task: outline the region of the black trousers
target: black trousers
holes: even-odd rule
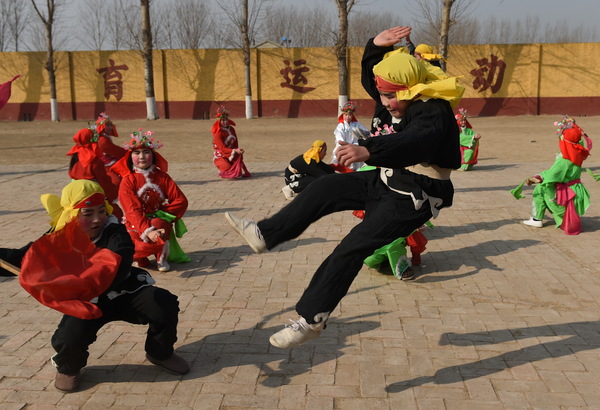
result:
[[[143,288],[132,294],[125,294],[111,300],[102,295],[97,305],[103,310],[103,316],[97,319],[87,320],[65,315],[62,319],[52,338],[52,345],[57,353],[53,358],[60,373],[73,374],[86,366],[89,355],[88,348],[96,340],[99,329],[109,322],[121,320],[129,323],[149,325],[145,345],[145,351],[151,356],[159,360],[167,359],[174,352],[174,345],[177,339],[177,330],[179,303],[176,296],[164,289],[153,286]]]
[[[282,242],[298,237],[310,225],[324,216],[338,211],[365,210],[365,219],[354,227],[327,258],[320,265],[296,306],[296,311],[310,323],[321,321],[317,314],[332,312],[346,294],[354,279],[362,267],[364,259],[377,249],[400,237],[408,236],[432,217],[428,201],[417,211],[410,196],[397,193],[389,189],[379,178],[379,170],[341,174],[334,174],[320,177],[311,184],[291,202],[270,218],[257,222],[269,250]]]

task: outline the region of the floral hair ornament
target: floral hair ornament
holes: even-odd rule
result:
[[[116,127],[107,113],[103,112],[99,114],[99,115],[94,125],[96,127],[98,134],[105,133],[112,136],[117,137],[119,136]]]
[[[129,141],[124,143],[124,148],[127,149],[125,155],[114,164],[112,165],[111,170],[115,172],[123,178],[132,173],[131,162],[131,156],[134,150],[145,148],[152,150],[153,156],[153,161],[154,165],[164,172],[168,172],[168,163],[156,150],[162,147],[164,145],[159,141],[153,138],[154,132],[149,130],[145,131],[141,128],[139,130],[131,133]]]
[[[575,120],[567,115],[563,115],[563,117],[561,121],[554,122],[554,125],[558,127],[556,133],[558,136],[562,135],[565,130],[571,128],[575,127]]]
[[[467,118],[468,117],[467,110],[463,108],[459,108],[458,110],[458,114],[455,115],[455,118],[459,127],[459,129],[464,126],[460,123],[463,121],[465,122],[464,124],[465,128],[473,129],[470,123]]]
[[[464,118],[466,121],[467,115],[467,110],[463,108],[459,108],[458,110],[458,114],[455,115],[455,119],[460,120]]]
[[[342,114],[343,113],[350,112],[352,113],[356,111],[357,106],[355,102],[351,101],[347,101],[341,109]]]
[[[236,124],[233,120],[229,119],[230,111],[226,107],[221,105],[217,110],[216,115],[216,120],[213,125],[210,131],[214,134],[213,135],[217,133],[222,131],[221,126],[221,120],[224,119],[228,119],[229,121],[229,126],[236,126]]]
[[[217,110],[216,113],[216,119],[220,119],[223,117],[229,117],[230,113],[230,110],[229,110],[225,107],[221,105]]]
[[[344,114],[349,113],[347,114],[352,114],[352,118],[351,118],[350,122],[356,122],[357,120],[355,116],[354,117],[354,113],[356,110],[357,106],[355,102],[351,101],[347,101],[340,109],[341,113],[338,118],[338,123],[343,123],[344,121],[344,117],[343,119]]]
[[[134,150],[144,148],[148,148],[154,150],[161,148],[163,145],[158,139],[153,138],[154,132],[150,130],[145,131],[141,128],[137,131],[135,131],[130,134],[130,141],[124,143],[123,147],[129,150]]]

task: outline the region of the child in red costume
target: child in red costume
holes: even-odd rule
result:
[[[99,136],[91,129],[85,128],[80,130],[72,137],[75,144],[67,154],[71,159],[68,174],[74,180],[78,180],[82,179],[89,180],[94,180],[98,182],[104,191],[106,196],[113,207],[113,214],[119,219],[124,215],[118,204],[118,187],[107,173],[104,164],[101,160],[102,152],[98,144]]]
[[[160,142],[152,138],[153,132],[149,131],[140,130],[131,134],[130,142],[123,144],[128,151],[125,156],[113,166],[113,170],[123,177],[119,190],[119,199],[124,211],[123,223],[126,225],[135,245],[134,261],[141,267],[149,266],[148,256],[155,255],[159,271],[167,271],[171,269],[167,259],[169,257],[171,241],[176,242],[176,238],[172,236],[173,224],[180,220],[187,209],[188,202],[186,197],[171,177],[167,174],[168,166],[167,161],[159,154],[155,150],[163,146]]]
[[[237,136],[234,127],[236,123],[229,119],[229,110],[222,106],[217,111],[216,116],[216,120],[212,127],[214,155],[213,160],[215,165],[219,170],[219,176],[222,178],[230,178],[235,179],[251,176],[243,161],[243,157],[244,149],[239,148]]]
[[[92,125],[95,129],[98,136],[98,145],[102,154],[101,159],[105,166],[108,175],[117,187],[120,183],[120,176],[111,170],[111,166],[115,164],[120,159],[125,155],[126,151],[123,147],[116,145],[113,141],[113,137],[118,137],[118,133],[116,127],[107,114],[103,112],[99,114],[95,124]]]

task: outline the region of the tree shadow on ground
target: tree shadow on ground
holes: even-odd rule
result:
[[[526,240],[493,240],[466,247],[452,251],[461,257],[451,259],[447,258],[447,251],[435,251],[424,253],[422,257],[423,262],[421,266],[414,267],[415,273],[415,278],[413,281],[425,283],[434,282],[439,282],[467,277],[478,273],[484,269],[498,271],[503,270],[486,258],[507,254],[511,252],[536,245],[541,243],[541,241],[524,239]],[[452,273],[448,275],[434,276],[427,277],[426,275],[441,272],[456,271],[463,266],[472,266],[474,269],[468,272],[457,274]],[[437,261],[447,261],[447,266],[439,266]]]
[[[473,379],[483,377],[525,364],[551,358],[557,358],[600,347],[600,320],[590,322],[574,322],[561,324],[498,330],[486,332],[478,332],[461,334],[451,333],[443,333],[440,339],[440,345],[466,346],[470,349],[476,346],[512,342],[528,338],[570,336],[563,339],[529,346],[516,350],[473,362],[439,369],[432,376],[422,376],[389,384],[386,388],[386,392],[393,393],[401,392],[413,387],[428,384],[440,385],[464,382]]]

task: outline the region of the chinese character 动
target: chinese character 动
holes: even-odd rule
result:
[[[97,69],[97,72],[102,74],[104,78],[104,95],[105,99],[109,99],[111,95],[115,96],[116,100],[120,101],[123,95],[123,84],[121,80],[122,75],[118,70],[128,70],[128,66],[126,65],[115,66],[114,60],[108,59],[110,66]]]
[[[290,65],[290,60],[283,60],[285,67],[279,71],[284,76],[285,82],[280,83],[281,87],[285,88],[289,88],[293,90],[301,93],[305,93],[311,91],[315,89],[314,87],[307,87],[296,85],[300,83],[307,85],[308,80],[303,73],[311,70],[306,66],[293,69]],[[306,60],[300,59],[293,62],[294,66],[300,66],[306,64]],[[290,79],[290,74],[292,74],[294,78]]]
[[[491,55],[490,61],[486,58],[481,59],[476,61],[480,68],[471,70],[470,72],[475,78],[473,81],[473,88],[481,92],[489,88],[490,88],[492,93],[496,93],[501,88],[503,79],[504,71],[506,67],[506,63],[495,55]]]

